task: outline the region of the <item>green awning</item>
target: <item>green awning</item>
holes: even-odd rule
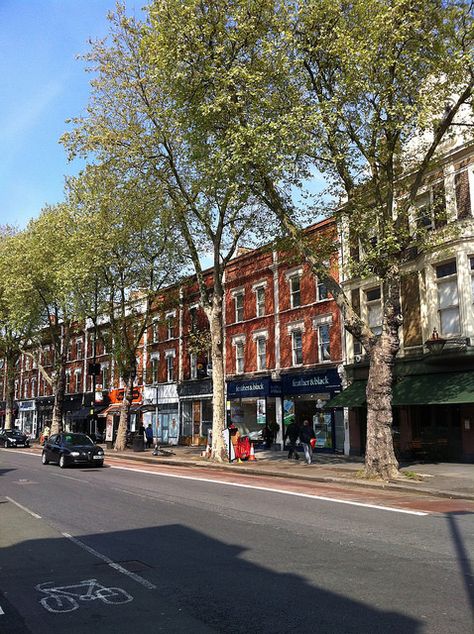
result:
[[[440,404],[451,404],[474,403],[474,371],[413,375],[402,379],[399,383],[395,384],[393,392],[393,405],[417,405]]]
[[[367,380],[359,380],[354,382],[344,390],[326,403],[325,408],[340,407],[359,407],[364,405],[366,401],[366,390]]]

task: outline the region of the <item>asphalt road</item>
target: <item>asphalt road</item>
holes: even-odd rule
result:
[[[474,514],[468,511],[415,513],[414,505],[392,500],[391,510],[380,508],[371,500],[354,502],[336,491],[331,496],[340,500],[318,499],[318,484],[302,493],[296,486],[287,492],[270,492],[268,480],[256,478],[223,483],[192,479],[206,477],[205,470],[161,468],[165,475],[140,466],[128,468],[126,463],[114,462],[115,466],[102,469],[60,469],[54,465],[42,466],[38,455],[0,449],[0,634],[80,633],[225,632],[411,633],[472,634],[474,627]],[[218,479],[215,472],[209,472],[209,480]],[[280,481],[272,485],[285,488]]]

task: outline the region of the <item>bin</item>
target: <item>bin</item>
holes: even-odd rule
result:
[[[133,451],[136,452],[143,452],[145,449],[144,443],[144,439],[143,435],[140,434],[135,436],[133,439]]]

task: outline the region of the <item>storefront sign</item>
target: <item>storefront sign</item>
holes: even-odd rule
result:
[[[196,380],[188,381],[183,383],[178,386],[178,393],[180,397],[208,394],[212,394],[212,381],[209,379],[205,379],[203,380]]]
[[[245,381],[231,381],[227,383],[227,398],[233,399],[237,398],[256,397],[275,395],[281,395],[281,388],[279,383],[272,381],[270,377],[263,377],[259,379],[253,379]]]
[[[330,392],[341,389],[341,382],[337,370],[333,369],[329,369],[324,372],[313,373],[294,375],[289,374],[281,376],[283,394],[296,394],[315,393],[321,391],[326,392]]]
[[[109,397],[111,403],[121,403],[124,399],[124,392],[125,392],[124,388],[110,390]],[[138,386],[133,389],[133,394],[132,403],[140,403],[142,399],[141,390]]]
[[[20,412],[23,411],[32,411],[36,409],[35,401],[33,400],[30,400],[26,401],[22,401],[18,403],[18,407]]]

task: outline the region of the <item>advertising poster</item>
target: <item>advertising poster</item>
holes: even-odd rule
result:
[[[177,419],[173,417],[171,420],[169,428],[169,436],[168,441],[170,445],[176,445],[178,444],[179,432],[179,428],[178,424]]]
[[[257,399],[257,415],[256,420],[257,424],[261,425],[265,425],[266,423],[266,401],[263,397],[263,399]]]
[[[295,422],[295,408],[293,400],[284,400],[283,407],[283,419],[284,425],[288,426],[290,424]]]
[[[108,416],[106,420],[106,435],[105,440],[109,442],[113,441],[113,416]]]

